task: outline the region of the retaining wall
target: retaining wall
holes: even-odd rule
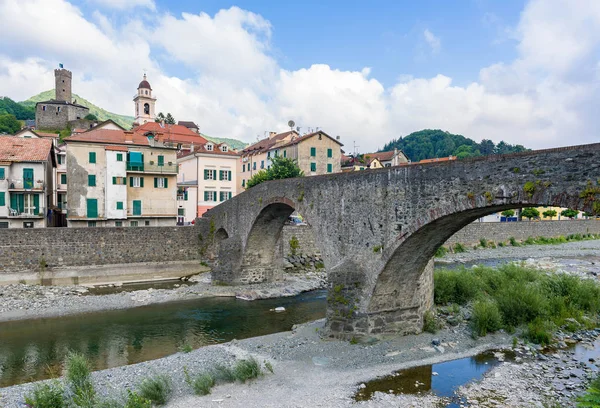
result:
[[[541,236],[549,238],[574,234],[600,233],[600,220],[562,220],[560,221],[535,221],[505,222],[476,222],[468,225],[459,231],[446,241],[445,245],[449,245],[457,243],[468,244],[478,243],[482,238],[496,242],[507,241],[512,237],[518,240],[524,240],[530,237],[536,237]]]

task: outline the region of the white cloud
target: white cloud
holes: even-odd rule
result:
[[[600,49],[600,2],[583,0],[576,5],[565,0],[532,0],[524,8],[518,25],[513,29],[517,42],[517,58],[481,68],[479,77],[466,86],[456,86],[440,67],[440,74],[424,79],[417,74],[399,75],[396,83],[387,88],[373,77],[368,66],[359,71],[341,71],[329,65],[317,64],[294,70],[283,70],[271,53],[272,24],[257,14],[234,7],[211,16],[206,13],[174,15],[148,12],[142,17],[135,15],[119,22],[96,10],[88,20],[78,8],[62,0],[2,0],[0,4],[0,24],[12,37],[0,36],[0,94],[19,100],[53,87],[53,67],[60,61],[74,73],[74,92],[111,111],[133,115],[132,98],[144,68],[158,98],[157,111],[170,112],[179,120],[195,120],[206,134],[252,141],[270,130],[285,130],[290,118],[304,129],[320,127],[332,135],[339,135],[348,147],[355,141],[362,151],[374,150],[392,138],[424,128],[440,128],[478,140],[485,138],[539,148],[595,141],[596,136],[588,130],[600,127],[595,107],[600,104],[600,64],[597,56]],[[433,51],[441,50],[440,40],[428,29],[422,34]],[[21,29],[24,17],[28,21],[26,30]]]
[[[440,51],[441,47],[441,42],[440,38],[434,35],[429,29],[425,29],[423,33],[424,38],[427,43],[431,49],[432,53],[437,53]]]
[[[156,8],[155,2],[152,0],[89,0],[90,3],[95,4],[102,7],[116,9],[120,10],[129,9],[137,7],[142,7],[147,8],[151,10],[155,10]]]

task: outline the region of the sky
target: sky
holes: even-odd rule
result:
[[[374,151],[392,139],[426,128],[461,134],[477,141],[487,139],[540,148],[597,142],[600,117],[596,112],[600,101],[600,1],[594,0],[463,0],[452,2],[441,0],[403,1],[395,0],[308,0],[293,2],[258,0],[223,1],[219,0],[0,0],[0,26],[5,34],[0,37],[0,94],[19,101],[54,87],[53,69],[60,63],[73,72],[73,91],[108,111],[134,116],[133,97],[145,71],[157,99],[157,111],[170,112],[176,119],[194,121],[205,134],[252,142],[272,131],[285,131],[290,119],[304,132],[318,127],[332,136],[339,135],[347,150]]]

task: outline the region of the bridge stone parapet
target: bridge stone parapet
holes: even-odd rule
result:
[[[433,283],[430,262],[436,250],[454,234],[475,220],[490,213],[529,206],[548,205],[600,212],[600,144],[596,144],[448,162],[411,165],[358,172],[272,181],[258,185],[205,213],[201,229],[213,251],[219,254],[219,261],[213,272],[214,281],[234,284],[276,280],[281,257],[278,248],[284,223],[295,209],[312,225],[316,245],[321,251],[330,284],[328,297],[327,328],[332,336],[343,337],[365,334],[417,332],[421,330],[423,315],[433,302]]]

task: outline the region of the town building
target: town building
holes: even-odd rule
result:
[[[347,156],[343,155],[341,159],[341,167],[343,172],[364,170],[369,169],[375,169],[387,167],[397,166],[409,163],[411,162],[406,155],[401,151],[395,149],[392,151],[369,153],[353,156]]]
[[[66,139],[66,156],[68,164],[66,177],[67,183],[67,221],[69,227],[85,227],[166,226],[175,225],[177,213],[176,200],[177,146],[164,138],[161,134],[148,132],[144,135],[120,129],[92,129],[86,132],[74,135]]]
[[[152,95],[152,89],[149,82],[147,80],[146,74],[144,74],[143,79],[138,85],[137,92],[133,99],[135,106],[135,114],[134,127],[137,126],[154,121],[156,117],[155,106],[157,98]]]
[[[182,125],[179,125],[160,123],[152,121],[136,127],[132,130],[137,134],[142,136],[148,133],[148,132],[161,135],[162,138],[172,143],[179,144],[181,149],[186,150],[191,150],[192,146],[195,146],[207,143],[208,141],[206,138]]]
[[[199,134],[200,133],[199,126],[192,121],[178,121],[177,125],[179,125],[183,126],[187,128],[195,133]]]
[[[52,220],[51,214],[53,191],[53,173],[55,165],[53,142],[47,138],[32,138],[8,136],[0,137],[0,228],[38,228],[47,226]]]
[[[343,144],[336,138],[331,137],[322,131],[313,132],[301,136],[294,130],[278,134],[272,131],[268,137],[242,150],[240,180],[240,187],[244,188],[247,181],[260,170],[271,168],[271,158],[279,156],[295,159],[305,176],[310,176],[341,172],[341,148]]]
[[[181,151],[177,161],[179,166],[178,183],[178,224],[188,224],[216,205],[233,197],[238,193],[238,186],[236,169],[241,155],[232,149],[225,143],[217,144],[209,141],[204,144],[195,146],[193,151]]]
[[[72,101],[72,72],[61,67],[60,69],[55,69],[55,98],[51,100],[36,103],[36,120],[35,127],[39,130],[60,130],[65,129],[69,126],[69,122],[84,119],[89,112],[87,107],[77,104],[76,101]]]

